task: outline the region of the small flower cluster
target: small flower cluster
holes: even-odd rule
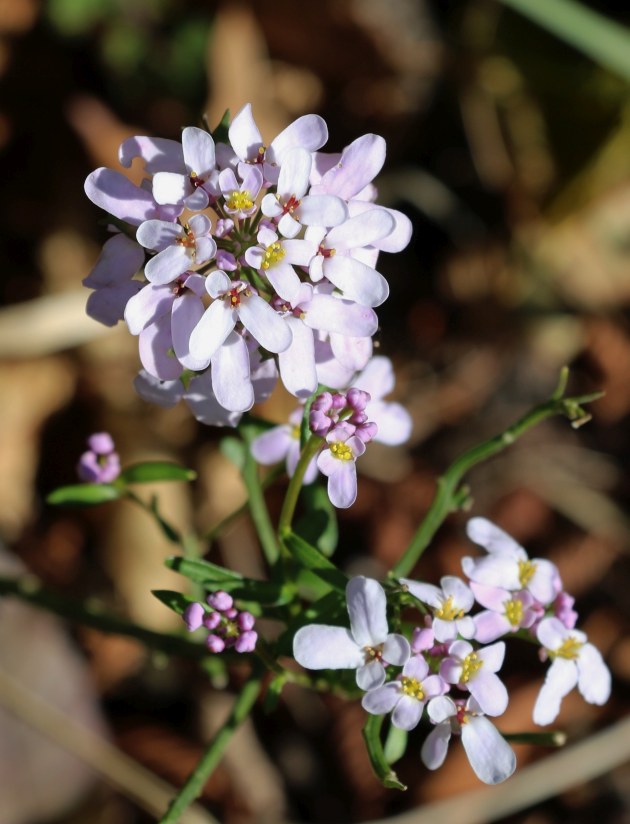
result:
[[[91,434],[87,442],[89,449],[80,456],[77,468],[77,474],[82,481],[90,483],[111,483],[117,478],[121,470],[119,455],[115,452],[115,446],[111,435],[105,432]]]
[[[306,625],[294,637],[294,657],[301,665],[313,669],[354,668],[358,686],[366,691],[361,704],[370,714],[390,714],[393,726],[409,731],[417,726],[425,713],[433,728],[422,746],[421,759],[430,770],[443,764],[452,734],[459,734],[474,772],[484,783],[495,784],[511,776],[517,763],[512,749],[488,718],[503,715],[508,705],[508,691],[497,674],[503,664],[506,646],[500,638],[521,631],[519,637],[528,636],[542,646],[541,659],[553,660],[534,706],[533,721],[544,726],[557,717],[562,699],[576,685],[587,702],[602,705],[610,695],[610,674],[597,649],[574,626],[577,620],[572,598],[563,591],[557,567],[545,559],[529,559],[525,550],[503,531],[482,517],[468,522],[468,536],[487,550],[486,557],[462,559],[469,584],[454,575],[441,578],[440,587],[403,578],[399,583],[424,606],[425,624],[415,628],[410,642],[402,635],[388,633],[386,593],[378,582],[361,576],[349,580],[346,595],[351,629],[321,625]],[[403,667],[395,680],[386,681],[388,666]],[[485,609],[469,615],[476,602]]]
[[[389,285],[376,268],[379,253],[401,251],[411,236],[411,222],[399,211],[376,206],[373,180],[385,161],[385,141],[375,134],[363,135],[337,155],[320,152],[328,137],[326,124],[317,114],[299,117],[266,146],[248,104],[233,118],[225,141],[215,141],[207,131],[193,127],[183,129],[181,141],[139,136],[122,142],[119,160],[127,169],[139,157],[147,175],[138,187],[120,172],[101,167],[89,175],[84,186],[89,199],[116,218],[116,230],[84,283],[94,290],[88,300],[87,313],[109,326],[124,318],[132,334],[137,335],[143,370],[134,385],[144,398],[169,406],[183,397],[197,418],[207,424],[235,425],[242,413],[269,395],[279,376],[289,392],[302,399],[312,394],[320,383],[336,389],[346,386],[369,361],[378,321],[374,309],[388,297]],[[135,276],[143,268],[144,280]]]
[[[304,484],[313,483],[319,471],[328,477],[328,494],[334,506],[344,508],[351,506],[357,496],[356,460],[365,450],[366,444],[371,440],[392,445],[404,443],[410,435],[412,423],[408,412],[399,403],[384,401],[383,397],[394,388],[394,374],[391,361],[384,356],[374,356],[349,387],[340,392],[323,392],[314,399],[309,411],[309,430],[324,440],[322,451],[311,459],[304,476]],[[261,465],[270,465],[285,460],[288,475],[293,476],[300,454],[300,425],[305,411],[301,405],[291,412],[288,423],[274,427],[253,440],[251,448],[254,457]]]
[[[209,631],[204,643],[211,653],[219,653],[227,649],[233,649],[239,653],[252,652],[255,648],[258,637],[257,633],[254,629],[255,621],[254,617],[249,611],[240,611],[235,608],[233,598],[226,592],[221,590],[208,595],[205,604],[200,602],[191,602],[182,615],[187,628],[191,632],[203,627]]]

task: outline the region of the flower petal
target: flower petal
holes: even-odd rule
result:
[[[507,554],[520,559],[526,557],[525,550],[508,534],[487,519],[480,517],[475,517],[468,521],[466,529],[468,537],[474,542],[484,547],[488,552],[492,553]]]
[[[219,403],[226,409],[233,412],[246,412],[254,405],[254,393],[250,375],[250,365],[249,352],[246,344],[242,337],[235,332],[231,332],[212,358],[211,365],[212,388]]]
[[[392,713],[392,726],[409,731],[415,728],[420,721],[424,707],[424,702],[407,695],[402,695]]]
[[[342,255],[337,255],[324,260],[323,269],[324,276],[343,292],[345,298],[355,301],[364,306],[377,307],[385,301],[389,294],[389,285],[383,276],[374,269],[353,258]]]
[[[228,130],[228,136],[231,144],[238,157],[242,160],[247,161],[255,161],[258,156],[258,150],[263,145],[261,134],[253,118],[251,103],[247,103],[235,116]]]
[[[516,767],[516,757],[510,746],[490,721],[481,715],[469,719],[462,727],[461,736],[464,749],[473,770],[480,780],[487,784],[496,784],[502,782],[512,775]]]
[[[536,700],[533,713],[533,722],[541,726],[552,723],[559,713],[561,701],[575,686],[578,680],[578,670],[574,661],[560,658],[556,658],[547,672],[545,680]]]
[[[379,688],[385,682],[386,674],[385,669],[379,660],[374,660],[360,666],[356,672],[356,682],[360,689],[370,691]]]
[[[386,612],[386,597],[384,589],[376,580],[362,576],[356,576],[349,581],[346,588],[346,598],[352,633],[355,640],[360,647],[377,645],[385,642],[388,635],[388,628]]]
[[[483,670],[468,682],[467,686],[470,692],[475,698],[484,713],[488,715],[495,716],[503,714],[507,707],[509,699],[506,687],[500,679],[493,673],[484,673]]]
[[[410,645],[407,639],[399,634],[393,633],[388,635],[383,647],[382,652],[383,660],[391,665],[402,666],[410,659],[411,651]]]
[[[269,351],[276,353],[284,351],[290,346],[292,338],[291,329],[282,316],[277,313],[268,303],[257,295],[252,294],[251,296],[242,300],[239,310],[239,318],[256,341]]]
[[[352,637],[348,629],[334,626],[312,624],[300,628],[295,635],[293,643],[293,656],[298,663],[309,669],[336,669],[355,668],[363,665],[364,657],[362,651]]]
[[[236,325],[237,312],[221,300],[215,300],[205,311],[203,315],[191,333],[189,343],[189,350],[192,357],[200,361],[206,360],[212,357],[224,343]]]
[[[426,767],[431,770],[435,770],[442,766],[446,757],[448,750],[448,746],[451,736],[451,730],[450,723],[439,723],[429,734],[425,740],[421,749],[421,760]]]
[[[599,650],[588,642],[581,649],[577,660],[578,676],[578,687],[581,694],[588,703],[602,705],[608,700],[611,690],[611,677],[610,672],[603,660]]]
[[[364,695],[361,702],[364,709],[368,712],[375,715],[383,715],[392,711],[396,705],[401,695],[399,682],[390,682],[380,687],[372,690]]]

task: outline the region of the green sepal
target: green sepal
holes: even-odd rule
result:
[[[164,461],[151,461],[133,464],[123,469],[118,479],[126,484],[139,483],[148,483],[162,481],[188,481],[196,479],[197,473],[193,470],[188,469],[172,462]]]
[[[384,746],[384,755],[386,762],[390,765],[396,763],[404,754],[406,750],[408,739],[408,731],[396,727],[392,724],[390,724]]]
[[[229,139],[228,132],[231,121],[231,116],[230,109],[226,109],[218,125],[212,130],[211,135],[215,143],[228,143]]]
[[[384,716],[370,715],[366,721],[363,730],[363,735],[371,765],[376,776],[384,787],[391,789],[396,789],[404,791],[408,788],[400,782],[396,774],[391,768],[386,758],[380,735],[381,728],[384,720]]]
[[[283,542],[289,550],[296,561],[305,568],[310,570],[332,587],[341,590],[345,591],[348,580],[347,576],[342,572],[315,547],[310,544],[306,540],[289,529],[282,537]]]
[[[317,547],[326,557],[330,557],[336,549],[338,540],[338,531],[336,511],[329,498],[326,489],[318,483],[313,483],[303,487],[301,494],[301,501],[305,511],[303,515],[294,527],[296,533],[310,543]]]
[[[61,487],[53,491],[46,496],[46,502],[51,505],[70,506],[93,506],[119,499],[123,494],[123,490],[114,485],[110,484],[85,483]]]
[[[170,609],[180,615],[182,615],[185,610],[190,604],[195,602],[197,600],[193,598],[176,591],[164,590],[151,590],[152,594],[162,603]]]

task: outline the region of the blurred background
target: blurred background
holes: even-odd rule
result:
[[[172,548],[145,515],[124,502],[84,511],[56,510],[43,503],[51,488],[76,481],[75,466],[89,433],[110,430],[124,462],[167,457],[198,470],[196,484],[160,486],[161,508],[176,525],[207,529],[244,500],[237,471],[216,448],[222,432],[199,426],[182,405],[168,411],[148,406],[135,395],[131,382],[139,366],[136,341],[122,325],[111,331],[84,316],[87,291],[81,285],[107,237],[102,214],[83,195],[83,179],[97,166],[117,167],[117,145],[133,133],[175,138],[205,113],[212,126],[248,101],[267,140],[298,115],[317,111],[329,123],[328,151],[337,151],[365,131],[386,137],[389,158],[378,182],[381,202],[407,212],[416,229],[406,252],[380,260],[392,297],[380,309],[379,351],[393,359],[397,373],[396,396],[414,415],[414,436],[404,448],[371,447],[362,462],[358,502],[339,516],[341,567],[381,577],[399,556],[431,501],[436,478],[460,451],[498,432],[553,391],[562,365],[571,365],[570,392],[606,391],[592,407],[593,420],[576,432],[562,419],[542,424],[505,453],[470,473],[475,513],[494,519],[536,555],[553,559],[578,603],[582,627],[605,654],[615,678],[612,698],[603,709],[588,705],[574,692],[565,700],[558,724],[576,742],[628,715],[630,696],[628,461],[630,457],[630,74],[615,66],[615,36],[594,26],[586,31],[591,55],[504,4],[490,0],[321,0],[317,3],[165,0],[4,0],[0,1],[0,219],[4,230],[0,248],[0,575],[30,571],[61,595],[101,604],[155,630],[179,629],[179,620],[149,594],[152,588],[180,589],[184,582],[161,565]],[[63,623],[10,598],[0,610],[0,824],[142,824],[155,819],[144,809],[143,768],[175,786],[185,781],[209,735],[221,722],[247,670],[215,674],[215,690],[193,664],[152,654],[135,641]],[[420,731],[396,769],[409,792],[385,791],[371,774],[361,737],[362,708],[287,687],[276,714],[257,709],[204,790],[203,803],[221,822],[349,822],[383,818],[479,788],[460,748],[452,747],[444,769],[430,774],[419,763]],[[624,762],[593,781],[510,815],[509,822],[630,822],[630,767]],[[500,728],[507,732],[531,729],[531,708],[543,676],[534,650],[515,648],[505,668],[512,699]],[[69,746],[73,720],[115,744],[108,757],[132,785],[124,790],[50,742]],[[469,552],[462,513],[450,518],[416,571],[428,581],[459,570],[459,559]],[[253,532],[244,518],[213,545],[209,558],[254,576],[263,574]],[[614,2],[587,3],[614,25],[625,26],[630,14]],[[280,391],[258,412],[280,422],[293,405]],[[520,766],[550,755],[540,748],[518,745]],[[16,706],[6,676],[34,703]],[[282,483],[267,496],[274,513],[282,501]]]

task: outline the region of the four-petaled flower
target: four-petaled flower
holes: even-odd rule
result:
[[[472,591],[462,580],[455,576],[445,576],[440,580],[441,588],[428,584],[414,581],[406,578],[400,579],[412,595],[422,602],[432,607],[434,616],[433,625],[433,631],[436,640],[442,643],[455,640],[458,635],[468,639],[473,638],[475,631],[475,625],[473,619],[466,614],[472,607],[474,603],[474,597]]]
[[[487,647],[476,649],[467,641],[457,640],[448,647],[448,656],[440,664],[440,676],[448,683],[456,685],[462,689],[467,690],[474,696],[485,715],[500,716],[506,709],[508,702],[508,694],[504,684],[495,674],[501,667],[505,653],[505,642],[499,642]]]
[[[403,666],[411,656],[409,642],[401,634],[389,633],[386,611],[386,595],[381,585],[375,580],[358,575],[349,581],[346,588],[347,607],[350,619],[350,630],[343,627],[313,624],[307,625],[298,630],[294,638],[293,653],[295,660],[308,669],[356,669],[356,682],[361,689],[371,690],[381,686],[385,682],[387,664]]]

